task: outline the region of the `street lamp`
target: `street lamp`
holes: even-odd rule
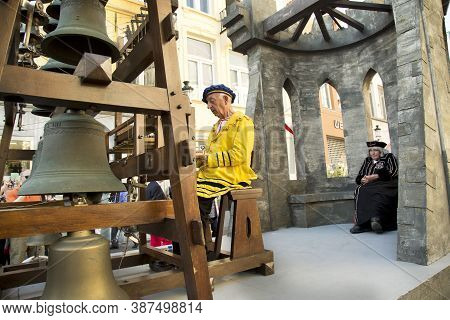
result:
[[[379,125],[376,125],[375,129],[374,127],[375,135],[375,139],[378,141],[380,141],[381,137],[381,128],[379,128]]]
[[[191,97],[191,93],[193,92],[194,88],[190,86],[189,81],[183,81],[184,86],[182,88],[183,93],[189,97],[190,99]]]

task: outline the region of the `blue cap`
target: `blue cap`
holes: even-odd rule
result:
[[[203,93],[203,97],[202,101],[206,103],[207,103],[207,99],[206,101],[207,96],[213,93],[222,93],[226,94],[232,98],[231,103],[235,103],[234,102],[236,96],[235,93],[231,89],[226,86],[222,84],[218,85],[210,85],[212,86],[206,88]]]

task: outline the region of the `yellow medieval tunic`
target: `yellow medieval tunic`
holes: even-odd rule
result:
[[[198,197],[211,198],[225,194],[231,190],[251,188],[251,180],[255,180],[257,177],[255,173],[251,168],[251,159],[254,143],[254,125],[252,120],[247,116],[239,112],[235,112],[228,120],[221,130],[217,134],[217,130],[220,120],[214,125],[209,135],[206,147],[207,156],[207,164],[201,167],[197,176],[197,193]]]

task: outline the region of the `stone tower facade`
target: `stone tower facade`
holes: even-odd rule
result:
[[[267,230],[293,226],[302,227],[351,221],[353,210],[352,193],[355,187],[354,179],[367,152],[365,143],[368,139],[364,89],[368,76],[377,72],[383,81],[392,150],[399,160],[398,244],[397,253],[399,260],[426,265],[449,253],[450,240],[449,197],[449,164],[448,155],[450,148],[449,76],[448,49],[443,29],[444,7],[449,3],[441,0],[402,0],[384,1],[393,9],[383,12],[348,10],[348,16],[364,23],[364,31],[351,29],[332,31],[331,17],[323,16],[332,40],[325,41],[318,26],[297,42],[287,40],[296,31],[292,28],[275,33],[268,32],[282,15],[276,15],[275,1],[244,0],[240,1],[227,1],[227,17],[223,20],[234,49],[249,56],[250,86],[246,113],[254,118],[256,134],[253,165],[259,176],[258,185],[264,189],[264,196],[260,203],[262,225]],[[349,177],[327,179],[319,102],[319,87],[326,82],[330,83],[340,92]],[[284,126],[284,113],[282,101],[282,87],[287,91],[291,101],[298,179],[289,181]],[[287,15],[304,3],[325,3],[321,0],[313,1],[294,0],[285,11]]]

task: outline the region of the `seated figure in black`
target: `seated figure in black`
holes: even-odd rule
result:
[[[360,233],[370,231],[378,233],[397,229],[397,210],[398,188],[398,165],[397,160],[393,154],[384,149],[386,143],[379,141],[366,142],[369,149],[369,155],[364,161],[356,179],[357,187],[355,191],[355,224],[350,230],[351,233]]]

